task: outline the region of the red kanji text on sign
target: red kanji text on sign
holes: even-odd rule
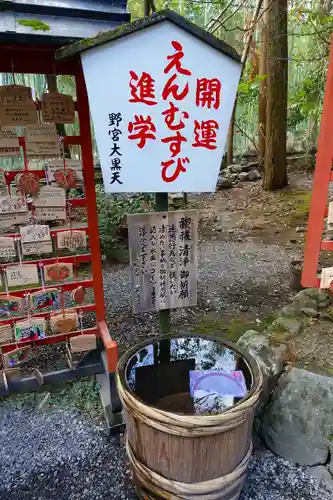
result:
[[[221,82],[216,78],[211,79],[203,78],[197,80],[196,93],[196,106],[211,109],[212,106],[216,110],[220,107],[221,91]]]
[[[178,125],[175,122],[177,113],[181,110],[171,102],[169,102],[169,108],[166,110],[161,113],[163,114],[165,118],[165,122],[167,126],[170,130],[175,131],[183,129],[185,127],[185,123],[182,121],[182,117],[183,119],[187,119],[189,118],[189,114],[185,111],[180,112],[180,116]]]
[[[163,100],[167,100],[171,94],[171,97],[177,101],[183,100],[187,95],[189,91],[189,86],[187,82],[185,86],[181,92],[177,83],[174,83],[177,77],[176,73],[171,77],[170,77],[165,86],[163,90],[162,95]]]
[[[190,70],[186,69],[181,66],[181,60],[184,56],[183,48],[181,44],[180,43],[176,41],[172,41],[171,43],[173,47],[176,51],[174,54],[167,56],[167,59],[171,62],[165,67],[164,72],[165,74],[169,73],[170,70],[175,67],[176,71],[181,74],[190,76],[192,73]]]
[[[210,150],[214,150],[217,148],[216,141],[217,135],[217,131],[219,127],[218,123],[214,120],[201,121],[201,123],[195,119],[194,124],[194,141],[192,144],[193,147],[202,147]]]
[[[141,115],[134,115],[134,122],[129,122],[128,127],[129,134],[128,139],[133,140],[138,140],[137,146],[141,149],[145,147],[147,140],[156,140],[156,128],[152,120],[151,116],[145,117]]]
[[[130,71],[130,81],[129,83],[131,95],[129,102],[134,103],[142,103],[151,106],[158,104],[155,99],[155,81],[148,72],[143,72],[140,77],[133,71]]]
[[[170,143],[169,147],[170,151],[172,154],[172,158],[176,156],[180,153],[181,149],[182,142],[187,142],[187,140],[184,136],[183,137],[179,131],[177,131],[175,136],[163,138],[161,141],[164,143]]]
[[[186,158],[179,158],[176,160],[169,160],[165,162],[161,162],[162,168],[163,166],[161,174],[163,181],[168,182],[173,182],[177,179],[181,172],[186,172],[186,168],[184,166],[185,163],[190,163],[190,161],[188,157],[184,157]],[[173,174],[169,174],[168,170],[173,170]],[[175,161],[176,165],[174,167]],[[173,169],[170,168],[174,166]]]

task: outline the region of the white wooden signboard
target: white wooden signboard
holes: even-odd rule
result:
[[[130,261],[132,272],[132,291],[133,313],[174,308],[195,305],[197,301],[197,282],[196,278],[197,266],[197,238],[198,212],[194,210],[186,211],[163,212],[128,215]]]
[[[196,192],[215,191],[219,169],[224,152],[227,135],[241,70],[241,64],[168,20],[164,21],[118,39],[82,52],[81,56],[106,192]]]

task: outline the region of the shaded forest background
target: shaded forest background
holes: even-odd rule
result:
[[[315,150],[319,129],[327,66],[333,23],[332,0],[289,1],[285,0],[129,0],[128,7],[133,20],[156,9],[171,8],[233,46],[242,57],[244,68],[238,91],[237,103],[227,146],[226,164],[233,163],[236,155],[257,154],[264,169],[264,187],[269,190],[282,188],[287,182],[285,167],[287,152],[302,151],[307,155]],[[16,75],[16,82],[31,85],[38,96],[53,85],[52,78],[41,75]],[[58,90],[75,95],[75,87],[71,77],[57,77]],[[78,134],[78,124],[66,127],[66,134]],[[2,83],[12,83],[14,77],[10,74],[1,74]],[[6,168],[11,168],[10,159]]]
[[[287,152],[304,152],[306,156],[315,151],[319,129],[329,51],[333,27],[332,0],[297,1],[277,0],[189,0],[180,1],[146,0],[144,4],[136,0],[130,0],[129,8],[134,18],[147,14],[150,9],[171,8],[230,44],[241,54],[244,65],[243,75],[238,90],[238,96],[234,119],[231,125],[227,147],[227,164],[233,163],[235,155],[258,154],[264,173],[263,187],[268,190],[282,189],[287,183],[286,158]]]
[[[270,191],[279,190],[288,183],[286,158],[289,153],[305,155],[305,163],[313,166],[320,123],[333,23],[332,0],[208,0],[129,0],[128,8],[134,20],[155,10],[170,8],[227,42],[241,55],[244,63],[242,77],[239,84],[234,116],[230,127],[226,153],[221,166],[238,162],[241,157],[253,155],[258,157],[263,179],[263,189]],[[103,254],[111,256],[119,241],[118,231],[125,218],[125,214],[150,209],[149,202],[143,206],[142,196],[105,195],[100,180],[97,184],[97,199],[100,218],[100,232]],[[75,85],[71,76],[15,75],[15,82],[31,86],[38,99],[44,91],[57,89],[62,92],[75,96]],[[21,168],[22,159],[8,158],[3,160],[1,166],[8,169]],[[73,125],[65,125],[61,132],[71,136],[79,134],[78,122]],[[0,74],[0,83],[14,83],[13,74]],[[96,145],[94,140],[95,165],[99,163]],[[79,151],[71,148],[71,157],[79,157]],[[42,168],[42,162],[37,162],[31,168]]]

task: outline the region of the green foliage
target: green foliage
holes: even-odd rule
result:
[[[49,25],[45,23],[40,20],[26,20],[22,19],[17,21],[18,23],[19,24],[25,27],[28,27],[35,31],[48,31],[51,29]]]
[[[289,98],[288,115],[288,130],[294,130],[298,124],[312,116],[319,119],[323,99],[324,89],[321,79],[321,75],[318,72],[314,74],[312,78],[305,78],[295,89]]]
[[[123,227],[127,227],[126,215],[128,214],[145,212],[151,208],[152,200],[150,198],[146,204],[142,195],[131,198],[126,198],[116,195],[106,194],[102,185],[96,185],[97,210],[99,215],[99,229],[101,249],[104,259],[117,260],[124,260],[127,256],[127,241],[120,233],[119,229]]]
[[[259,92],[260,82],[265,80],[267,78],[267,74],[262,76],[258,76],[252,80],[247,78],[247,77],[243,79],[239,84],[238,89],[238,98],[241,102],[243,100],[249,103],[249,101],[253,101],[257,102],[259,96]]]

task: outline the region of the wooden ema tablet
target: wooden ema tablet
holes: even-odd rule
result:
[[[16,322],[14,326],[14,336],[16,341],[18,342],[26,340],[37,340],[42,339],[46,337],[46,322],[45,318],[41,317],[36,317],[38,318],[27,319]]]
[[[70,169],[65,171],[63,170],[56,171],[54,174],[54,178],[57,184],[61,187],[65,189],[72,189],[76,187],[77,185],[77,176],[74,170]]]
[[[4,236],[0,236],[0,258],[8,258],[15,257],[16,255],[15,243],[13,238]]]
[[[83,182],[83,177],[82,164],[80,160],[69,160],[65,159],[66,168],[63,160],[52,160],[48,162],[45,166],[46,166],[49,182],[53,183],[56,182],[55,176],[56,172],[68,172],[71,170],[75,172],[77,183],[78,181]]]
[[[70,348],[72,353],[76,353],[85,352],[96,349],[97,343],[96,339],[96,335],[92,334],[86,334],[88,335],[81,334],[77,336],[75,336],[70,338]]]
[[[0,127],[0,157],[16,156],[20,156],[20,150],[18,137],[16,131],[16,127]]]
[[[39,191],[39,196],[34,198],[35,213],[35,217],[37,221],[60,220],[66,220],[66,200],[65,191],[63,188],[56,186],[42,186]]]
[[[12,342],[13,340],[13,331],[11,326],[9,325],[0,325],[0,345],[6,343]]]
[[[56,186],[49,186],[47,185],[40,188],[38,197],[34,197],[34,203],[35,207],[43,207],[47,206],[52,207],[59,207],[66,208],[66,195],[65,191],[62,187]]]
[[[11,196],[7,195],[5,196],[1,196],[0,199],[0,213],[1,215],[5,214],[9,214],[24,213],[28,212],[28,209],[26,201],[22,196]]]
[[[9,295],[2,295],[4,296],[0,296],[0,314],[3,315],[9,315],[22,312],[24,307],[24,303],[22,298]]]
[[[42,117],[44,122],[49,122],[65,124],[68,123],[74,123],[75,115],[74,103],[73,98],[69,95],[63,94],[56,92],[52,92],[48,93],[42,93],[41,104]]]
[[[69,279],[73,279],[73,264],[69,263],[55,263],[57,264],[44,265],[44,277],[45,281],[54,281],[52,282],[60,281],[64,281]]]
[[[32,88],[24,85],[10,84],[5,85],[0,85],[0,105],[7,104],[24,104],[28,102],[32,99]]]
[[[25,136],[26,152],[27,156],[37,157],[40,156],[60,156],[60,147],[55,124],[43,124],[31,125],[25,127]]]
[[[5,170],[1,168],[0,169],[0,194],[2,195],[7,193],[7,186],[5,174]]]
[[[71,300],[77,304],[83,304],[85,298],[86,292],[85,288],[82,285],[71,291]]]
[[[22,265],[18,265],[8,266],[6,269],[7,278],[7,282],[9,287],[15,287],[22,286],[35,285],[39,283],[39,280],[37,266],[36,264],[26,264]]]
[[[34,195],[38,192],[40,179],[39,178],[36,174],[32,173],[24,173],[16,176],[16,185],[19,191],[22,195],[28,195],[26,194]]]
[[[70,338],[66,346],[67,354],[67,358],[68,364],[71,369],[75,369],[85,353],[91,350],[96,349],[97,345],[96,336],[92,334],[83,335],[85,334],[81,334]]]
[[[0,217],[0,230],[4,231],[9,229],[17,225],[22,224],[27,224],[29,221],[29,214],[27,211],[26,213],[8,214],[1,214]]]
[[[15,368],[21,364],[29,359],[30,359],[31,350],[31,346],[23,346],[12,350],[12,351],[3,354],[3,365],[5,369],[8,369]]]
[[[30,294],[30,306],[33,311],[50,310],[56,310],[60,308],[60,294],[58,288],[47,288],[49,289],[41,290],[37,291]]]
[[[329,267],[327,268],[323,268],[321,273],[320,286],[321,289],[330,289],[331,284],[333,280],[333,267]]]
[[[67,311],[65,310],[64,312],[51,314],[50,319],[50,324],[52,332],[57,333],[66,333],[72,331],[76,329],[78,325],[78,316],[76,312]]]
[[[14,85],[6,85],[0,86],[0,126],[18,126],[32,124],[38,122],[37,110],[35,104],[32,99],[32,95],[31,88],[20,85]]]
[[[87,239],[86,232],[81,230],[70,230],[66,231],[61,231],[57,233],[57,245],[59,249],[68,249],[73,252],[79,248],[85,248],[87,245]]]
[[[19,142],[16,130],[16,127],[0,127],[0,148],[19,148]]]

